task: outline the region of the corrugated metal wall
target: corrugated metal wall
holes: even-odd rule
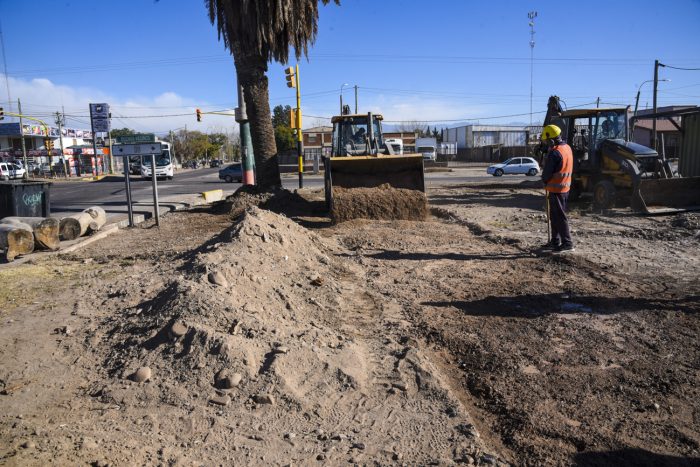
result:
[[[466,149],[500,145],[506,147],[518,147],[527,145],[527,133],[525,129],[519,129],[495,126],[473,125],[447,129],[445,133],[445,142],[456,142],[459,149]]]
[[[700,113],[685,115],[682,123],[683,133],[683,137],[681,146],[681,150],[678,169],[680,174],[685,177],[700,176]]]

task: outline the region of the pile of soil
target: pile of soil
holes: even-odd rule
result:
[[[283,216],[251,206],[223,240],[200,251],[156,297],[107,320],[104,331],[108,337],[97,350],[104,357],[105,378],[92,385],[89,392],[102,403],[122,407],[122,417],[137,417],[142,413],[155,414],[164,404],[192,415],[193,426],[216,424],[206,435],[209,445],[236,445],[224,460],[249,464],[253,462],[280,465],[296,462],[362,463],[371,459],[387,463],[404,459],[423,464],[443,459],[472,462],[484,459],[496,462],[498,457],[486,454],[471,420],[438,371],[409,336],[399,308],[358,286],[358,272],[346,259],[335,257],[330,244]],[[209,463],[222,459],[220,452],[191,447],[181,458]],[[177,423],[167,416],[158,418],[159,429],[165,433],[177,430]]]
[[[426,196],[422,191],[394,188],[387,184],[374,188],[351,188],[333,187],[333,203],[331,211],[331,219],[335,224],[353,219],[401,220],[424,220],[428,213],[428,205]]]
[[[233,220],[238,218],[249,208],[253,206],[257,207],[262,205],[273,196],[273,192],[262,192],[258,191],[257,187],[248,185],[243,185],[221,203],[218,210],[221,212],[228,212]]]

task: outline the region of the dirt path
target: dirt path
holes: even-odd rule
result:
[[[8,465],[169,463],[239,463],[265,465],[366,463],[397,464],[459,463],[683,465],[697,464],[700,435],[698,420],[698,217],[686,215],[669,218],[638,218],[619,211],[602,215],[576,208],[573,221],[578,251],[569,257],[537,256],[530,251],[546,237],[538,191],[516,184],[510,187],[444,187],[428,193],[436,216],[427,222],[391,221],[350,221],[331,228],[316,219],[298,219],[313,232],[269,211],[256,210],[234,225],[226,213],[199,211],[168,216],[160,230],[149,227],[127,231],[96,243],[75,254],[23,265],[0,276],[0,391],[0,462]],[[145,383],[131,381],[139,367],[151,371]],[[8,284],[17,284],[20,276],[27,292],[16,294]]]

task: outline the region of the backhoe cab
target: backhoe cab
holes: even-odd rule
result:
[[[610,208],[618,197],[627,198],[633,209],[647,213],[677,212],[696,208],[700,197],[700,178],[674,178],[668,162],[653,149],[629,141],[628,126],[628,108],[601,108],[562,110],[558,96],[550,96],[544,125],[554,124],[560,127],[565,141],[571,146],[574,158],[574,170],[570,198],[575,201],[583,192],[592,194],[594,204],[600,208]],[[546,153],[546,148],[540,147],[541,153]]]

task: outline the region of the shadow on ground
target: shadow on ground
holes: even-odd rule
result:
[[[633,448],[626,448],[620,450],[600,452],[589,452],[579,453],[574,456],[573,465],[578,466],[601,466],[632,467],[681,467],[700,466],[700,458],[681,457],[669,455],[657,454],[643,449]]]
[[[433,301],[423,302],[422,305],[436,307],[454,307],[466,315],[478,317],[523,318],[536,318],[551,314],[562,314],[589,313],[605,315],[626,312],[632,312],[644,310],[657,310],[680,311],[686,313],[697,313],[700,309],[700,296],[692,295],[674,299],[621,297],[573,296],[568,296],[561,294],[539,294],[501,297],[489,296],[481,299],[469,301]]]

